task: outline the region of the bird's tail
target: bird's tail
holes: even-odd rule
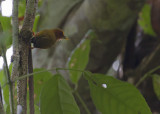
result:
[[[34,48],[36,43],[36,37],[32,37],[31,40],[31,47]]]
[[[35,43],[36,39],[37,38],[33,37],[32,36],[31,43]]]

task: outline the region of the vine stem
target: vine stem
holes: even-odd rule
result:
[[[148,72],[137,82],[135,86],[138,87],[144,80],[150,76],[151,76],[151,74],[160,69],[160,66],[156,67]]]
[[[10,102],[10,110],[11,114],[14,114],[14,101],[13,97],[14,99],[13,92],[13,84],[10,78],[10,73],[8,68],[8,64],[6,58],[6,53],[4,48],[2,45],[2,49],[4,64],[6,73],[7,79],[9,85],[9,89],[10,95],[9,94]]]
[[[85,103],[77,91],[74,91],[74,93],[84,108],[87,113],[87,114],[91,114]]]
[[[34,114],[35,113],[34,104],[34,78],[32,74],[29,78],[29,102],[30,114]],[[28,62],[28,73],[33,73],[33,64],[32,57],[32,53],[31,49],[29,49]]]
[[[25,75],[19,76],[21,77],[16,77],[15,79],[11,81],[13,83],[19,80],[32,76],[33,74],[37,74],[49,71],[57,70],[55,71],[62,70],[69,70],[74,71],[85,72],[82,70],[74,69],[60,68],[51,68],[53,69],[39,71],[38,72],[30,73]],[[10,84],[8,82],[6,83],[1,87],[3,88],[8,84]]]
[[[52,68],[52,69],[40,71],[32,73],[26,74],[28,75],[23,75],[14,79],[12,82],[16,82],[17,81],[25,78],[28,77],[32,76],[33,74],[37,74],[49,71],[57,70],[55,71],[62,70],[69,70],[74,71],[85,72],[82,70],[74,69],[60,68]],[[7,83],[3,85],[2,88],[7,84]]]

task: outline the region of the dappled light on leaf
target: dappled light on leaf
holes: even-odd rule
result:
[[[107,88],[107,84],[102,84],[103,89],[104,88]]]
[[[143,29],[145,33],[153,36],[157,36],[156,35],[152,28],[151,21],[151,16],[150,18],[151,13],[150,15],[151,10],[151,6],[147,4],[145,4],[143,8],[141,13],[140,14],[140,19],[138,21],[139,24]]]

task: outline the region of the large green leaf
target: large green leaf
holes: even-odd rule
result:
[[[90,49],[90,41],[89,39],[86,39],[82,40],[72,53],[68,63],[68,67],[72,69],[78,69],[83,70],[85,69],[87,64],[88,64]],[[69,72],[70,74],[71,81],[76,84],[77,84],[77,83],[79,79],[82,74],[82,72],[79,72],[70,70]]]
[[[160,100],[160,75],[156,74],[155,73],[152,77],[153,84],[154,90],[155,93],[158,99]]]
[[[43,85],[47,80],[48,82],[48,79],[50,79],[52,75],[51,73],[46,71],[47,72],[43,72],[36,74],[34,74],[34,87],[35,101],[36,104],[39,103],[39,99],[40,95]],[[45,69],[34,69],[34,73],[37,72],[43,71]]]
[[[138,21],[139,24],[143,29],[145,33],[153,36],[157,36],[156,35],[152,28],[151,21],[151,6],[147,4],[145,4],[140,14],[140,17]]]
[[[69,86],[62,76],[60,74],[56,74],[46,82],[42,90],[40,100],[40,108],[41,114],[80,114],[79,108],[78,107],[71,92],[71,90]]]
[[[90,88],[91,96],[93,100],[94,103],[99,111],[103,113],[101,114],[151,114],[151,112],[145,100],[137,89],[132,85],[128,83],[120,81],[110,76],[108,76],[100,74],[96,74],[86,73],[85,71],[85,77],[88,79]]]

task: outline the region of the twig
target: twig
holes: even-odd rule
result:
[[[136,84],[135,86],[138,87],[144,80],[150,76],[151,76],[151,74],[160,69],[160,66],[159,66],[155,68],[146,73]]]
[[[87,113],[87,114],[91,114],[84,101],[83,100],[80,96],[78,92],[76,91],[74,91],[74,93],[77,97],[84,108]]]
[[[0,86],[0,112],[3,114],[5,114],[3,104],[2,98],[2,94],[1,85]]]
[[[84,72],[84,70],[74,69],[62,68],[53,68],[56,70],[68,70],[75,71]],[[49,69],[52,70],[54,69]]]
[[[20,76],[20,77],[15,78],[12,82],[17,82],[15,81],[21,80],[28,77],[32,76],[33,74],[37,74],[49,71],[58,70],[69,70],[74,71],[85,72],[82,70],[74,69],[60,68],[51,68],[53,69],[39,71],[37,72],[32,73]],[[7,83],[3,85],[2,88],[6,86],[5,85],[9,84]]]
[[[39,71],[37,72],[32,73],[24,75],[21,76],[16,78],[13,80],[12,79],[12,83],[14,83],[19,80],[21,80],[25,78],[33,76],[34,73],[34,75],[37,74],[49,71],[58,70],[56,71],[61,70],[69,70],[74,71],[85,72],[82,70],[74,69],[60,68],[51,68],[53,69]],[[1,87],[3,88],[8,84],[10,84],[8,82],[6,83]]]
[[[30,114],[34,114],[35,110],[34,112],[34,79],[32,78],[34,78],[32,74],[29,78],[29,100]],[[33,73],[33,68],[32,55],[31,49],[29,49],[28,62],[28,71],[29,75],[31,73]]]

